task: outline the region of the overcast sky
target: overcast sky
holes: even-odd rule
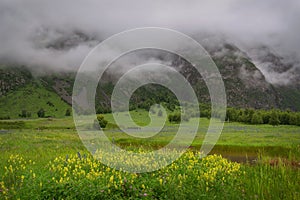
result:
[[[281,53],[300,55],[300,0],[213,0],[208,1],[194,0],[151,0],[147,1],[139,0],[121,0],[117,1],[109,0],[14,0],[0,0],[0,58],[2,62],[9,61],[40,67],[50,67],[58,69],[76,69],[89,51],[97,42],[121,31],[132,28],[148,26],[156,26],[170,28],[180,31],[189,35],[196,35],[201,32],[209,32],[213,34],[222,34],[244,45],[265,44]],[[90,37],[90,41],[82,42],[65,49],[48,48],[50,43],[59,39],[71,36],[74,31],[82,32]]]

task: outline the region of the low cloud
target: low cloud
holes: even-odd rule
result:
[[[76,70],[80,65],[86,55],[97,43],[118,32],[137,27],[154,26],[176,29],[185,33],[196,39],[203,33],[221,36],[233,42],[245,51],[259,45],[264,45],[273,49],[284,58],[295,63],[300,60],[300,39],[299,34],[300,2],[296,0],[281,1],[277,0],[268,0],[264,1],[252,0],[197,1],[193,0],[188,1],[178,0],[160,1],[156,0],[148,1],[131,0],[127,1],[95,0],[80,0],[76,1],[66,0],[41,1],[37,0],[1,0],[0,5],[0,59],[2,63],[14,63],[31,66],[33,68],[48,68],[56,70]],[[262,72],[267,76],[270,70],[266,70]],[[294,67],[299,68],[296,63]]]

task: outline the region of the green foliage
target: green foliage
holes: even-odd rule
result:
[[[236,121],[241,122],[247,123],[248,119],[248,118],[244,110],[240,110],[239,113],[238,120]]]
[[[206,118],[210,118],[211,116],[211,112],[208,110],[204,110],[200,111],[200,117]]]
[[[40,119],[41,118],[45,117],[45,110],[42,108],[40,108],[37,113],[37,115]]]
[[[97,121],[96,119],[95,123],[98,123],[101,128],[105,128],[108,123],[108,122],[105,118],[104,120],[104,116],[102,115],[97,115]]]
[[[263,124],[263,119],[261,114],[262,113],[256,112],[252,115],[251,124]]]
[[[271,113],[271,115],[269,119],[269,124],[274,126],[278,126],[280,123],[278,112],[277,113],[274,109]]]
[[[284,111],[286,112],[280,112],[279,115],[279,120],[281,123],[282,124],[289,125],[290,123],[290,116],[294,114],[289,111]]]
[[[300,126],[300,113],[290,113],[289,120],[289,124],[292,125],[296,125]]]
[[[97,114],[102,114],[111,113],[111,109],[107,107],[105,107],[99,106],[96,111]]]
[[[225,120],[229,122],[234,121],[238,121],[238,118],[239,114],[237,109],[232,108],[228,108],[226,114],[226,116]]]
[[[24,118],[30,118],[31,116],[31,112],[25,111],[27,110],[22,110],[21,114],[19,114],[19,117]]]
[[[240,164],[228,161],[220,156],[212,155],[199,160],[199,154],[188,152],[183,157],[172,164],[156,172],[139,174],[133,174],[121,171],[111,169],[103,164],[98,160],[88,155],[81,156],[81,154],[57,157],[49,162],[46,166],[40,169],[35,169],[35,162],[25,159],[19,155],[11,155],[7,161],[7,165],[2,176],[0,178],[0,195],[6,198],[39,199],[155,199],[193,199],[205,194],[205,199],[210,199],[213,197],[224,197],[229,198],[236,193],[241,192],[241,188],[235,186],[242,184],[239,179],[243,172],[240,169]],[[195,185],[198,189],[195,192]]]
[[[269,124],[269,120],[271,116],[270,113],[271,112],[266,111],[264,112],[263,113],[263,117],[262,115],[263,119],[263,123],[265,124]]]
[[[226,121],[231,122],[240,122],[248,124],[269,124],[274,126],[281,125],[296,125],[300,126],[300,112],[283,111],[272,109],[274,110],[263,110],[245,109],[231,108],[227,108],[226,119]]]
[[[10,119],[10,116],[8,115],[6,116],[0,116],[0,120],[6,120]]]
[[[168,119],[170,123],[180,123],[181,121],[181,113],[179,112],[174,112],[176,113],[172,113],[168,115]]]
[[[71,109],[69,108],[67,109],[66,110],[65,116],[71,116]]]
[[[21,129],[25,128],[25,124],[24,121],[0,121],[0,129]]]
[[[39,158],[32,160],[24,158],[22,155],[16,155],[12,154],[5,162],[6,164],[0,177],[0,198],[7,199],[125,199],[199,199],[238,199],[298,199],[300,187],[298,183],[300,178],[298,170],[288,165],[286,160],[279,159],[274,166],[274,161],[263,157],[259,159],[257,165],[245,165],[229,161],[223,158],[219,155],[210,155],[201,159],[199,154],[188,151],[171,165],[154,172],[136,174],[112,169],[102,163],[90,155],[75,153],[68,155],[56,156],[49,161],[42,167],[36,167],[39,163]]]

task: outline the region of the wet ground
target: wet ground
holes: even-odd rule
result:
[[[223,157],[231,161],[240,163],[244,164],[248,163],[246,164],[254,165],[259,163],[268,164],[271,166],[277,166],[279,165],[290,166],[296,169],[299,169],[300,167],[300,160],[291,159],[276,157],[271,158],[264,160],[259,160],[258,156],[256,155],[250,155],[234,153],[216,153],[222,155],[222,157]]]
[[[246,163],[253,164],[257,163],[257,161],[258,157],[253,155],[247,156],[249,155],[242,155],[232,154],[234,155],[226,154],[221,154],[222,156],[223,157],[231,161],[241,163]]]

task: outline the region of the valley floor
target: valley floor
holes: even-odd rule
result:
[[[80,140],[71,117],[57,119],[43,119],[23,120],[24,122],[18,124],[19,128],[13,128],[15,120],[0,121],[0,147],[1,151],[0,166],[0,199],[121,199],[209,199],[213,198],[228,199],[299,199],[300,183],[300,126],[278,126],[262,125],[256,126],[237,123],[226,123],[222,133],[210,156],[200,160],[197,156],[209,123],[208,119],[201,119],[198,133],[189,151],[182,157],[167,167],[155,172],[140,174],[133,174],[114,170],[93,159]],[[166,123],[167,130],[146,141],[132,139],[116,129],[106,129],[106,135],[118,145],[133,150],[162,147],[172,139],[178,127],[174,124]],[[139,124],[144,125],[148,123],[145,113],[135,113],[132,117]],[[105,117],[112,125],[114,122],[111,114],[106,114]]]

